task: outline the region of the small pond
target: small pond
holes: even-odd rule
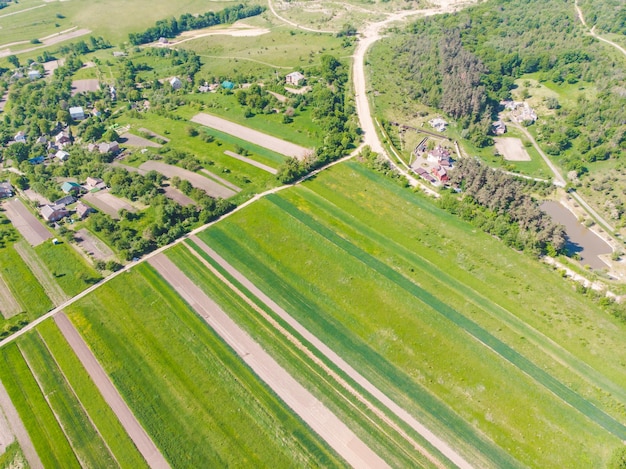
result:
[[[567,236],[567,243],[566,248],[570,255],[577,254],[580,256],[582,265],[588,265],[594,269],[602,269],[608,267],[598,256],[602,254],[607,254],[612,252],[610,245],[603,240],[595,233],[580,223],[574,214],[558,202],[550,201],[546,201],[541,204],[540,208],[545,212],[550,215],[555,222],[564,225]]]

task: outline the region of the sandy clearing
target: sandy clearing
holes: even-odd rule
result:
[[[145,431],[119,393],[101,365],[88,347],[82,337],[64,313],[55,315],[54,320],[72,349],[100,391],[104,399],[113,411],[143,457],[151,468],[166,468],[170,467],[154,443]]]
[[[158,148],[162,146],[162,145],[158,143],[142,137],[127,132],[120,135],[121,138],[124,139],[121,143],[125,145],[137,147],[149,147]]]
[[[23,311],[23,309],[13,295],[7,284],[0,274],[0,312],[5,319],[8,319]],[[0,455],[1,453],[1,447],[0,449]]]
[[[294,88],[285,86],[284,89],[288,92],[294,94],[298,94],[302,95],[307,93],[308,92],[312,90],[311,86],[306,86],[299,88]]]
[[[63,66],[65,62],[65,58],[61,58],[61,59],[49,61],[42,64],[46,73],[46,75],[50,75],[55,70],[61,66]]]
[[[236,194],[236,192],[204,176],[172,165],[150,160],[141,165],[140,169],[148,171],[154,170],[162,174],[168,178],[176,177],[189,181],[193,186],[204,190],[209,195],[213,197],[218,197],[227,198]]]
[[[31,189],[27,189],[23,191],[24,194],[29,200],[38,202],[40,206],[43,205],[50,205],[53,203],[52,202],[40,194]]]
[[[84,228],[75,232],[74,239],[83,251],[92,256],[96,259],[105,261],[113,259],[115,256],[113,251],[104,243],[99,239],[90,233],[87,229]]]
[[[235,23],[227,28],[208,28],[197,30],[183,32],[178,38],[172,39],[165,44],[157,43],[149,44],[153,47],[172,47],[186,42],[205,37],[220,35],[228,35],[234,37],[251,37],[263,35],[272,32],[267,28],[260,28],[251,26],[241,23]]]
[[[204,168],[203,167],[200,171],[216,181],[220,184],[236,192],[240,192],[241,188],[232,183],[227,180]]]
[[[530,156],[524,147],[521,139],[512,137],[499,137],[494,139],[496,149],[503,157],[506,161],[532,161]]]
[[[48,239],[52,237],[52,235],[45,225],[32,214],[18,198],[4,203],[7,216],[15,227],[32,246],[40,245]]]
[[[124,200],[111,194],[106,190],[105,190],[94,193],[89,193],[82,197],[83,199],[93,205],[98,209],[115,219],[120,219],[118,214],[120,210],[124,209],[130,212],[136,212],[136,208]]]
[[[271,167],[247,157],[238,154],[231,151],[225,151],[224,153],[229,156],[238,160],[249,164],[272,174],[277,174],[277,170]]]
[[[291,315],[265,294],[255,285],[195,235],[190,238],[197,245],[242,285],[270,308],[300,335],[317,349],[328,359],[399,418],[407,424],[452,462],[461,468],[471,468],[472,466],[459,454],[444,441],[433,433],[403,408],[397,404],[338,355],[330,348],[297,321]]]
[[[61,304],[69,298],[63,291],[55,280],[52,274],[47,268],[43,262],[31,248],[19,242],[14,244],[14,248],[45,290],[46,294],[55,305]]]
[[[80,93],[93,92],[100,90],[100,84],[98,79],[82,79],[80,80],[76,80],[72,81],[72,86],[71,95],[74,96]]]
[[[2,382],[0,380],[0,411],[4,414],[12,432],[19,444],[29,465],[33,469],[43,469],[44,467],[36,451],[28,433]]]
[[[183,206],[195,205],[195,201],[186,195],[176,188],[172,186],[163,187],[165,194],[165,196]]]
[[[191,118],[191,121],[217,130],[234,136],[271,150],[282,155],[289,156],[302,159],[313,151],[312,150],[280,139],[235,123],[229,121],[221,118],[204,113],[200,113]]]
[[[159,254],[148,261],[164,278],[195,310],[259,377],[263,381],[305,422],[341,456],[351,465],[358,468],[371,467],[388,467],[386,463],[361,440],[335,415],[327,407],[300,384],[227,315],[201,290],[195,285],[163,254]]]

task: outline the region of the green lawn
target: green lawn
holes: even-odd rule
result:
[[[624,380],[620,365],[625,357],[603,352],[619,348],[621,326],[584,298],[578,296],[555,274],[434,207],[432,203],[401,189],[353,163],[329,170],[311,182],[248,208],[205,232],[202,237],[314,332],[324,338],[374,382],[400,396],[402,402],[440,431],[451,432],[441,427],[442,415],[456,415],[466,426],[451,425],[453,437],[473,446],[472,440],[483,434],[524,464],[577,467],[602,464],[617,445],[612,432],[623,437]],[[437,395],[439,406],[424,405],[416,395]],[[493,464],[498,453],[485,446],[484,458]]]
[[[101,275],[92,267],[69,245],[65,242],[59,244],[53,245],[48,242],[34,248],[35,253],[42,260],[61,288],[68,296],[74,296],[101,279]]]
[[[117,462],[121,467],[136,468],[143,468],[148,466],[114,413],[105,401],[100,392],[74,353],[56,325],[52,320],[48,320],[36,327],[43,341],[54,358],[56,364],[66,379],[78,399],[89,415],[89,417],[113,454]]]
[[[64,431],[81,465],[91,467],[102,465],[106,467],[119,467],[102,438],[94,426],[87,413],[44,343],[36,332],[31,332],[21,337],[18,344],[51,408]]]
[[[34,378],[17,345],[13,343],[0,349],[0,377],[29,434],[36,451],[45,467],[79,468],[80,464],[68,442],[67,438],[56,419],[42,392]]]
[[[278,400],[206,325],[163,281],[151,268],[143,264],[112,281],[68,309],[69,314],[139,420],[173,467],[230,466],[266,466],[287,467],[297,461],[304,466],[336,465],[336,460]]]

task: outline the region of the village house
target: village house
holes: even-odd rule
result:
[[[97,151],[101,154],[116,154],[120,151],[119,144],[115,141],[111,142],[103,142],[98,144],[90,143],[87,148],[89,152],[93,152]]]
[[[58,149],[62,149],[66,146],[70,144],[71,144],[71,138],[70,134],[68,130],[63,130],[54,136],[54,146]]]
[[[86,180],[84,187],[89,191],[96,190],[101,190],[106,188],[106,184],[104,182],[101,178],[93,177],[87,177]]]
[[[72,182],[64,182],[61,186],[62,191],[67,194],[74,193],[78,193],[81,191],[81,187],[78,183]]]
[[[446,169],[440,166],[437,166],[431,170],[431,172],[436,179],[443,183],[447,182],[449,179]]]
[[[492,130],[495,135],[502,135],[507,132],[505,131],[507,130],[506,126],[502,120],[499,120],[492,123]]]
[[[182,81],[177,77],[172,77],[169,82],[172,88],[172,89],[177,90],[181,88],[182,88]]]
[[[42,135],[37,138],[35,143],[38,144],[44,145],[47,144],[48,140],[46,136],[44,135]]]
[[[288,84],[298,86],[305,78],[305,77],[301,72],[297,71],[290,73],[286,75],[285,80],[286,84]]]
[[[69,154],[69,153],[63,150],[60,150],[55,153],[55,157],[61,161],[64,161],[68,159],[70,155]]]
[[[76,207],[76,213],[77,215],[81,220],[85,218],[91,213],[95,212],[95,210],[91,207],[81,202],[79,202]]]
[[[71,195],[67,195],[59,199],[54,202],[54,205],[64,206],[64,207],[73,203],[76,202],[76,198]]]
[[[438,118],[430,119],[429,123],[434,129],[440,132],[444,132],[445,131],[448,124],[444,119],[437,117]]]
[[[20,131],[15,135],[14,140],[15,142],[26,143],[26,134],[22,131]]]
[[[69,215],[69,213],[63,205],[44,205],[40,210],[41,216],[48,222],[56,222]]]
[[[82,107],[81,106],[78,106],[74,107],[70,107],[69,110],[70,115],[73,120],[84,120],[85,118],[85,113]]]
[[[14,196],[13,192],[13,188],[10,182],[0,182],[0,198],[5,198]]]
[[[28,73],[28,79],[32,81],[41,78],[41,72],[40,74],[39,70],[30,70]]]

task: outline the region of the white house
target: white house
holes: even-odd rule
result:
[[[40,78],[41,77],[41,73],[37,70],[31,70],[28,72],[28,76],[29,80],[35,80]]]
[[[172,88],[172,89],[177,90],[181,88],[182,86],[182,81],[177,77],[173,77],[169,82]]]
[[[305,76],[300,72],[299,71],[295,71],[288,74],[287,74],[285,78],[286,84],[296,85],[296,86],[300,84],[300,82],[304,80]]]
[[[70,107],[69,110],[70,115],[73,120],[81,120],[85,119],[85,113],[82,107],[80,106],[76,106],[78,107]]]
[[[70,155],[69,154],[68,152],[61,150],[59,150],[55,155],[55,157],[61,161],[64,161],[68,159]]]

